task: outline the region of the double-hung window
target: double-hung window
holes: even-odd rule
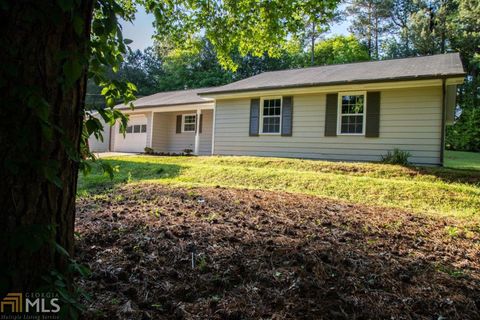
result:
[[[282,97],[276,98],[263,98],[261,105],[261,133],[266,134],[280,134],[281,123],[282,103]]]
[[[182,117],[182,132],[195,132],[196,128],[196,115],[194,114],[184,114]]]
[[[338,134],[357,135],[364,135],[364,130],[365,124],[366,94],[363,92],[356,92],[352,93],[344,93],[339,94],[339,112],[338,127]]]

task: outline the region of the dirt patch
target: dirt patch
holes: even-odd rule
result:
[[[366,207],[313,197],[286,193],[216,188],[181,189],[145,184],[138,186],[124,186],[103,196],[95,196],[78,201],[76,231],[80,234],[77,243],[77,258],[94,272],[91,278],[78,281],[93,297],[85,317],[89,319],[291,319],[480,319],[480,231],[474,227],[465,228],[450,220],[434,220],[413,215],[397,210]],[[192,269],[192,251],[195,259]]]

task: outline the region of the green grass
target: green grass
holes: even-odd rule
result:
[[[79,180],[79,195],[98,192],[98,187],[108,187],[122,183],[135,183],[144,181],[188,187],[195,186],[216,186],[287,191],[331,198],[369,205],[400,208],[416,212],[445,216],[453,216],[480,222],[480,171],[461,170],[449,168],[425,168],[407,167],[370,163],[348,163],[293,159],[245,157],[166,157],[144,156],[111,157],[104,160],[121,169],[111,182],[98,168],[86,177],[81,176]]]
[[[480,152],[472,152],[450,151],[445,151],[445,166],[452,168],[463,169],[480,170]]]

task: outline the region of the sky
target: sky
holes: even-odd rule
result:
[[[154,16],[151,14],[147,14],[143,8],[144,7],[137,7],[138,11],[136,14],[135,19],[132,23],[124,21],[121,22],[123,33],[124,38],[133,40],[133,43],[129,44],[132,50],[142,50],[148,47],[153,45],[153,41],[152,37],[155,31],[153,26]],[[335,35],[345,35],[349,34],[348,29],[349,22],[347,20],[340,23],[333,24],[331,31],[326,36]]]

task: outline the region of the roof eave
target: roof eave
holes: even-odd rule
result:
[[[282,86],[272,86],[243,89],[232,90],[214,91],[202,92],[196,93],[200,96],[205,97],[213,97],[213,95],[222,94],[230,94],[250,92],[275,90],[299,88],[320,87],[340,85],[362,84],[369,83],[380,83],[402,81],[429,80],[439,79],[454,78],[463,77],[467,74],[463,71],[462,73],[448,74],[440,74],[424,76],[411,76],[405,77],[385,78],[370,80],[360,80],[344,81],[340,81],[317,83],[311,83],[294,85]]]
[[[200,105],[214,103],[214,102],[213,98],[212,100],[208,100],[200,102],[199,101],[193,102],[172,103],[164,104],[151,104],[138,106],[134,106],[134,110],[146,108],[165,107],[175,106],[190,105]],[[119,105],[115,106],[115,109],[120,110],[131,110],[131,108],[127,106],[123,105]]]

